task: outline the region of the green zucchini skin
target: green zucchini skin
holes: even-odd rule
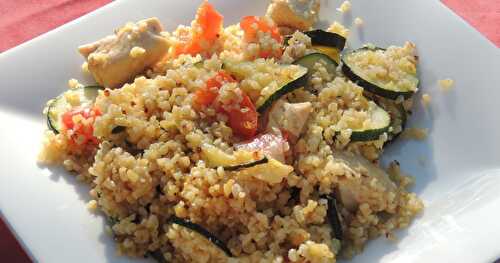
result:
[[[391,118],[389,113],[384,109],[381,107],[377,105],[377,110],[382,111],[380,112],[387,115],[387,123],[385,123],[379,128],[368,129],[362,130],[353,130],[351,134],[350,141],[353,142],[358,142],[367,141],[378,140],[380,136],[384,133],[388,132],[390,127],[391,122]],[[341,131],[336,131],[334,135],[339,135]]]
[[[340,52],[344,49],[346,41],[346,40],[347,39],[340,35],[335,33],[329,32],[319,29],[315,30],[303,32],[305,34],[311,38],[311,41],[312,45],[320,45],[332,47],[337,48]]]
[[[57,106],[62,103],[66,103],[63,93],[54,99],[50,104],[47,109],[47,127],[51,130],[56,134],[60,133],[61,129],[58,122],[59,118],[62,113],[57,111]],[[85,93],[91,93],[91,97],[86,97],[84,98],[93,102],[97,96],[98,92],[96,91],[104,87],[96,85],[91,85],[79,88]],[[91,92],[85,92],[89,90]]]
[[[233,257],[232,253],[231,252],[224,242],[211,233],[200,225],[194,223],[189,220],[179,218],[175,216],[171,216],[170,222],[184,227],[196,232],[208,239],[211,242],[223,251],[229,257]]]
[[[363,141],[367,141],[378,140],[380,136],[384,133],[388,132],[391,124],[391,118],[389,113],[384,109],[378,105],[377,106],[377,110],[381,111],[381,113],[386,114],[388,119],[386,124],[385,122],[380,128],[369,129],[358,131],[360,130],[353,130],[350,139],[352,142]]]
[[[224,170],[227,171],[237,171],[243,169],[252,167],[258,165],[268,163],[268,158],[264,156],[265,157],[259,160],[243,164],[242,164],[231,166],[224,167]]]
[[[363,51],[368,50],[381,50],[385,51],[386,49],[378,47],[362,47],[362,48],[349,52],[343,55],[341,59],[342,63],[342,67],[341,68],[344,75],[349,79],[360,86],[367,91],[379,96],[393,100],[396,100],[400,95],[405,99],[409,99],[414,95],[415,91],[395,91],[386,89],[370,82],[370,81],[366,80],[354,72],[347,62],[346,63],[346,58],[351,54],[355,52]]]
[[[341,222],[339,212],[337,208],[337,202],[334,196],[332,195],[327,195],[323,197],[326,198],[328,202],[327,215],[328,220],[332,228],[332,232],[334,233],[335,238],[342,242],[343,238],[343,231]]]
[[[389,137],[387,143],[396,139],[401,133],[404,129],[406,125],[407,118],[407,114],[402,104],[394,101],[378,97],[374,100],[377,104],[388,112],[391,118],[391,125],[392,129],[389,133]],[[401,131],[395,133],[395,129],[397,125],[401,126]]]
[[[56,134],[58,134],[60,133],[58,128],[57,128],[54,120],[52,119],[51,118],[49,114],[47,114],[46,123],[47,123],[47,127],[51,130]],[[54,103],[53,101],[48,107],[48,113],[52,111],[53,109],[52,110]]]
[[[311,38],[311,44],[314,45],[319,45],[331,47],[335,48],[339,50],[339,52],[343,50],[345,46],[346,40],[346,38],[338,34],[326,31],[319,29],[315,29],[317,30],[305,31],[303,33]],[[288,41],[291,37],[292,36],[288,36],[286,37],[285,38],[285,45],[287,45]]]
[[[376,129],[361,131],[353,131],[350,138],[352,142],[367,141],[378,140],[380,136],[381,135],[389,130],[389,126],[386,127],[378,129]]]
[[[310,82],[310,79],[313,73],[315,63],[323,60],[326,64],[325,66],[329,74],[333,75],[334,79],[336,76],[336,68],[338,67],[338,63],[331,58],[327,55],[319,52],[314,52],[316,53],[311,53],[304,56],[295,60],[292,64],[299,65],[304,67],[308,69],[307,77],[307,81]],[[311,89],[313,88],[309,86],[306,88],[316,95],[319,91]]]
[[[283,96],[299,88],[306,86],[308,78],[308,70],[306,70],[302,75],[295,79],[289,82],[282,87],[276,91],[270,96],[267,99],[262,105],[257,108],[257,112],[261,114],[265,113],[271,106],[272,104],[278,100]]]

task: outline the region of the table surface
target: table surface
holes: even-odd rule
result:
[[[16,1],[0,1],[0,41],[0,52],[4,51],[20,44],[96,9],[112,1],[110,0],[88,0],[84,1],[74,0],[47,0],[43,1],[27,0],[18,0]],[[498,47],[500,47],[500,1],[496,0],[441,0],[450,8],[484,35]],[[0,253],[2,262],[31,262],[29,258],[4,223],[0,219]]]

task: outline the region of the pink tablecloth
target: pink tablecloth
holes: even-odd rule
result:
[[[10,48],[22,43],[89,12],[112,1],[110,0],[46,0],[42,1],[30,0],[17,0],[15,1],[0,1],[0,45],[0,52],[4,51]],[[467,21],[495,44],[500,47],[500,0],[441,0],[448,6]],[[31,262],[4,224],[0,220],[0,262]]]

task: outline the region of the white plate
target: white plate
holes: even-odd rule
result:
[[[427,207],[424,214],[414,222],[408,230],[398,231],[399,243],[391,243],[382,239],[370,242],[364,253],[354,258],[353,262],[490,262],[500,256],[500,247],[497,240],[500,235],[500,196],[496,194],[500,186],[500,125],[497,113],[500,99],[500,51],[478,33],[439,2],[430,0],[409,1],[391,0],[354,0],[351,14],[343,17],[335,10],[340,1],[324,2],[321,14],[322,26],[336,19],[350,26],[354,17],[362,17],[366,23],[361,30],[353,28],[349,44],[353,48],[365,41],[379,45],[400,44],[407,40],[415,42],[419,50],[422,91],[432,95],[432,106],[426,114],[419,106],[410,122],[410,126],[427,127],[430,131],[430,137],[422,142],[398,142],[388,149],[385,160],[397,158],[405,171],[418,177],[415,190],[424,200]],[[64,90],[68,79],[73,77],[88,82],[92,81],[80,74],[80,66],[82,59],[76,51],[78,45],[103,37],[125,22],[156,16],[160,18],[168,31],[180,24],[189,24],[200,1],[131,1],[114,2],[99,10],[0,55],[0,186],[0,213],[33,259],[44,262],[141,262],[116,256],[112,239],[103,231],[105,223],[102,217],[88,212],[85,206],[88,188],[76,182],[72,176],[59,169],[49,169],[37,166],[36,159],[45,125],[41,112],[45,101]],[[225,17],[226,24],[235,23],[244,15],[264,13],[267,1],[232,1],[212,0],[215,5]],[[449,77],[457,83],[452,91],[445,95],[438,87],[437,80]]]

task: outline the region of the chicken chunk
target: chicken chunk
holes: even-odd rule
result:
[[[352,174],[352,177],[348,177],[338,180],[339,201],[350,211],[355,211],[360,204],[365,203],[374,203],[378,206],[391,202],[391,195],[394,197],[397,193],[397,187],[386,172],[369,161],[362,156],[347,152],[336,151],[334,154],[334,158],[347,170]],[[373,195],[366,194],[374,190],[375,188],[384,193],[376,197]],[[366,188],[371,189],[369,192]]]
[[[301,134],[310,114],[313,111],[311,102],[295,103],[289,103],[283,100],[278,100],[275,104],[269,113],[267,129],[278,128],[287,132],[295,138],[297,138]]]
[[[310,29],[313,25],[317,21],[320,7],[320,3],[319,0],[272,0],[272,1],[267,10],[266,15],[272,19],[278,26],[283,27],[288,27],[293,29],[302,30],[302,31]]]
[[[115,34],[106,37],[96,42],[80,46],[78,51],[88,60],[88,68],[98,83],[106,87],[115,88],[130,80],[150,66],[162,59],[167,53],[169,46],[168,40],[159,33],[164,29],[157,18],[150,18],[134,23],[129,23],[115,32]]]

